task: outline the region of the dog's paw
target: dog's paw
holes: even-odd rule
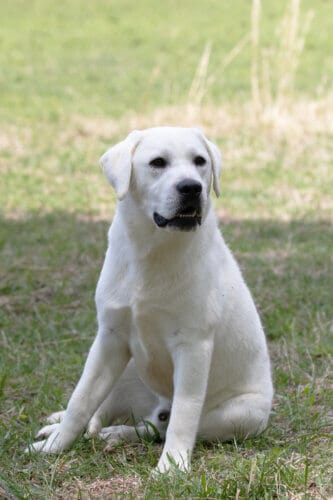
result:
[[[145,427],[141,426],[136,427],[123,425],[119,425],[115,426],[110,426],[102,429],[99,433],[99,437],[106,442],[106,451],[111,451],[113,448],[121,443],[132,443],[139,442],[141,438],[145,433]]]
[[[40,429],[35,436],[36,439],[44,439],[49,437],[53,432],[57,430],[60,424],[58,423],[52,423],[54,424],[47,425]]]
[[[126,440],[123,434],[120,430],[120,426],[109,426],[111,427],[102,428],[98,434],[100,439],[104,441],[105,441],[106,445],[105,447],[105,451],[112,451],[114,447],[115,447]]]
[[[102,431],[102,420],[98,416],[94,415],[89,422],[87,429],[87,430],[84,435],[85,438],[88,439],[97,435]]]
[[[167,452],[163,452],[159,460],[157,467],[154,470],[152,475],[157,476],[160,474],[165,474],[176,473],[180,471],[186,473],[184,472],[189,472],[190,468],[190,464],[187,453],[182,453],[184,454],[178,452],[174,453]]]
[[[65,410],[61,410],[63,411],[58,411],[51,414],[46,420],[48,424],[55,424],[60,423],[63,419],[65,412]]]
[[[71,432],[66,432],[66,430],[61,429],[61,424],[54,424],[45,427],[38,432],[37,436],[40,437],[48,436],[47,438],[40,441],[37,441],[28,446],[25,451],[27,453],[32,453],[37,452],[55,454],[59,453],[69,448],[73,442],[75,438]]]

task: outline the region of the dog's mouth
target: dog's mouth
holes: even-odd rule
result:
[[[184,231],[188,231],[193,230],[202,223],[202,219],[201,210],[192,206],[177,212],[173,218],[167,219],[160,214],[155,211],[153,215],[154,221],[158,227],[162,228],[169,227],[180,230]]]

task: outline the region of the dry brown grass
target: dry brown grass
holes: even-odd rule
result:
[[[219,106],[186,104],[182,105],[161,107],[148,114],[129,113],[120,120],[89,118],[76,115],[68,128],[61,133],[61,140],[66,143],[71,142],[79,146],[84,142],[106,141],[110,144],[134,129],[141,129],[157,126],[196,126],[202,128],[208,136],[222,145],[224,155],[228,162],[253,158],[253,166],[276,159],[276,151],[283,147],[287,151],[286,160],[289,164],[294,164],[305,152],[311,152],[318,166],[320,162],[322,169],[329,163],[332,154],[330,145],[333,133],[333,92],[318,99],[294,99],[286,108],[263,109],[261,114],[255,112],[253,102],[225,104]]]
[[[116,475],[107,480],[98,479],[90,483],[86,483],[76,478],[74,485],[72,480],[69,484],[63,484],[56,495],[51,497],[58,500],[79,499],[85,500],[94,499],[118,498],[119,496],[130,495],[133,497],[139,498],[140,489],[142,488],[142,479],[138,476],[126,476]],[[142,489],[140,495],[142,498]]]

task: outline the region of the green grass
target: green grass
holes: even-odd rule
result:
[[[74,113],[95,116],[119,116],[130,109],[143,112],[165,102],[177,102],[185,97],[190,86],[197,63],[206,43],[211,41],[213,50],[210,66],[212,80],[209,96],[214,102],[229,99],[245,99],[249,92],[250,47],[246,47],[235,61],[221,72],[221,64],[240,39],[250,31],[250,17],[251,3],[243,0],[211,0],[204,7],[200,2],[168,0],[156,6],[155,0],[131,1],[107,1],[83,2],[79,0],[67,0],[60,2],[33,0],[27,4],[22,0],[1,3],[2,28],[0,39],[0,65],[2,69],[0,80],[0,108],[6,120],[15,123],[24,118],[30,127],[31,119],[35,119],[35,126],[40,120],[59,121]],[[333,41],[329,36],[332,7],[326,0],[305,0],[302,11],[314,10],[315,16],[307,41],[307,49],[302,56],[297,85],[301,91],[312,92],[333,69],[332,61]],[[271,46],[278,37],[277,25],[284,8],[284,2],[263,1],[263,25],[262,36],[265,45]]]
[[[250,30],[250,2],[237,1],[183,2],[81,2],[74,0],[58,3],[47,0],[28,2],[16,0],[0,4],[0,16],[6,20],[0,35],[0,149],[0,204],[0,498],[72,498],[125,493],[134,497],[275,498],[329,498],[332,494],[332,336],[332,243],[333,239],[332,132],[329,117],[330,96],[316,91],[332,70],[332,37],[325,36],[333,13],[330,1],[302,2],[301,21],[310,7],[315,13],[302,54],[289,108],[281,109],[277,119],[268,107],[254,120],[250,86],[251,49],[249,45],[221,72],[221,65],[236,43]],[[200,123],[222,149],[225,160],[220,199],[214,201],[225,239],[236,254],[260,310],[270,344],[276,393],[270,425],[263,435],[243,443],[196,445],[192,473],[154,479],[150,474],[161,452],[160,445],[144,442],[136,446],[121,446],[108,455],[100,442],[79,440],[71,450],[57,457],[29,456],[22,452],[49,413],[64,407],[78,378],[95,331],[94,291],[106,247],[106,234],[116,200],[96,162],[105,149],[132,128],[157,123],[192,123]],[[212,43],[203,104],[199,109],[188,107],[188,92],[206,42]],[[277,46],[276,30],[285,4],[268,0],[262,4],[261,46]]]

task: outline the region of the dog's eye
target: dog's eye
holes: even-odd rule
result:
[[[193,161],[196,166],[202,166],[206,164],[206,159],[201,156],[196,156]]]
[[[157,157],[149,162],[149,165],[154,167],[157,168],[165,168],[167,164],[167,162],[164,158],[160,157]]]

